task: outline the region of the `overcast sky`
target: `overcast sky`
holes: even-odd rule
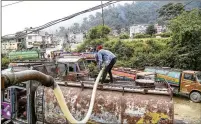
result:
[[[102,3],[99,1],[25,1],[19,3],[8,6],[2,8],[2,35],[11,34],[24,30],[25,27],[35,27],[39,26],[56,19],[62,18],[64,17],[72,14],[89,8],[98,5]],[[67,27],[68,26],[74,22],[76,22],[80,23],[82,20],[82,18],[87,16],[92,13],[87,13],[74,18],[68,21],[55,25],[48,29],[48,31],[52,31],[61,26]],[[12,3],[16,2],[18,1],[2,1],[2,6]],[[119,2],[119,4],[130,3],[133,1],[121,1],[123,2]],[[103,3],[107,2],[108,1],[103,1]],[[100,11],[102,10],[97,10]]]

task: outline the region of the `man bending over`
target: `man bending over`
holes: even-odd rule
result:
[[[105,79],[107,75],[108,72],[110,77],[110,82],[113,83],[113,78],[112,73],[111,71],[113,67],[116,62],[116,57],[112,52],[108,50],[104,50],[101,45],[99,46],[97,46],[96,50],[98,51],[97,56],[98,62],[98,66],[101,71],[101,69],[104,62],[106,67],[105,69],[103,73],[103,74],[102,78],[101,83],[104,83]]]

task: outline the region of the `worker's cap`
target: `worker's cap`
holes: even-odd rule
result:
[[[102,45],[100,45],[96,47],[97,50],[101,50],[103,48]]]

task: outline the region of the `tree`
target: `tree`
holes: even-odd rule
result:
[[[74,33],[76,33],[80,32],[80,27],[79,23],[74,23],[73,26],[70,27],[70,31]]]
[[[102,38],[106,38],[107,36],[110,32],[110,28],[108,26],[104,26],[100,25],[98,26],[97,26],[93,28],[89,31],[89,35],[88,33],[90,39],[97,39]]]
[[[170,20],[174,18],[179,15],[185,10],[183,4],[181,3],[172,4],[174,3],[169,3],[163,6],[159,9],[157,11],[159,14],[159,18],[162,18],[162,20]]]
[[[184,12],[180,15],[174,19],[170,21],[169,29],[171,30],[173,35],[172,37],[172,41],[170,45],[170,47],[174,48],[172,50],[172,51],[174,54],[176,60],[175,61],[175,66],[180,68],[197,70],[201,70],[201,64],[200,66],[201,60],[201,10],[195,9],[189,12]]]
[[[125,34],[121,34],[119,38],[122,39],[129,39],[129,35],[124,33]]]
[[[146,34],[152,35],[151,36],[157,32],[154,26],[155,25],[149,25],[146,30]]]

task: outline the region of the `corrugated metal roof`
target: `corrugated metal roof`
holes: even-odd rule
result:
[[[154,75],[156,73],[150,72],[139,72],[141,73],[137,73],[137,75],[142,76],[150,75]]]
[[[64,56],[64,58],[61,58],[57,59],[57,62],[62,63],[73,63],[77,62],[82,59],[81,57],[77,56]]]
[[[198,71],[186,70],[182,72],[186,73],[196,73]]]

